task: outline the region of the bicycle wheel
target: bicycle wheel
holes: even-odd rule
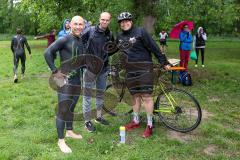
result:
[[[131,105],[131,97],[129,92],[128,91],[123,85],[119,84],[110,84],[106,87],[105,98],[105,103],[103,107],[104,111],[113,116],[126,116],[130,115],[133,111]],[[114,94],[114,98],[113,96]]]
[[[202,115],[201,109],[199,104],[195,97],[193,96],[189,93],[183,90],[174,88],[170,88],[165,90],[165,93],[163,93],[159,94],[155,103],[154,113],[158,115],[160,119],[164,124],[166,126],[169,128],[179,132],[183,132],[185,133],[193,130],[200,124]]]

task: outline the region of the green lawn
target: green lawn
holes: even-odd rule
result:
[[[124,145],[118,145],[119,137],[119,126],[126,121],[121,119],[108,116],[105,116],[112,124],[108,127],[96,125],[97,132],[93,133],[88,133],[84,128],[82,120],[74,123],[75,130],[83,135],[83,140],[77,140],[67,139],[67,143],[72,149],[74,153],[68,155],[62,154],[57,146],[57,137],[55,125],[55,107],[57,103],[56,93],[49,87],[48,82],[49,71],[43,57],[46,41],[28,41],[32,49],[32,59],[27,58],[26,71],[26,78],[17,84],[13,84],[12,57],[9,41],[0,41],[0,138],[0,159],[50,159],[133,159],[150,159],[154,160],[159,159],[183,159],[240,159],[240,110],[239,106],[240,92],[240,45],[239,41],[208,41],[206,51],[206,61],[205,68],[194,68],[194,62],[190,61],[190,70],[194,83],[192,87],[184,87],[189,91],[198,99],[203,110],[203,120],[199,127],[191,133],[181,134],[171,131],[158,122],[154,130],[154,135],[148,139],[141,138],[145,125],[133,132],[127,132],[127,143]],[[178,42],[169,42],[167,57],[178,58]],[[76,108],[76,112],[81,111],[81,99]]]

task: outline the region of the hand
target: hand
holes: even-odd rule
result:
[[[38,37],[34,37],[34,40],[38,39],[36,38]]]
[[[53,77],[55,77],[59,79],[63,79],[67,77],[68,76],[60,72],[62,71],[58,70],[56,74],[55,72],[53,75]]]
[[[57,86],[61,88],[62,87],[66,84],[68,83],[67,80],[66,76],[67,77],[65,74],[61,73],[61,71],[57,71],[57,73],[52,74],[53,76],[53,80]]]
[[[169,69],[170,71],[171,66],[169,65],[165,65],[163,68],[168,71]]]

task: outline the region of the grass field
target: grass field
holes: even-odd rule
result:
[[[0,41],[0,145],[0,160],[11,159],[17,160],[38,159],[50,160],[57,159],[132,159],[140,159],[152,160],[161,159],[174,159],[178,160],[193,159],[240,159],[240,75],[240,45],[239,41],[210,41],[207,43],[205,68],[199,67],[194,69],[194,62],[190,61],[190,70],[193,80],[193,86],[184,88],[189,91],[198,99],[203,110],[203,120],[199,127],[191,133],[182,134],[169,130],[160,123],[156,125],[153,136],[147,140],[140,137],[145,127],[145,123],[141,128],[131,132],[127,132],[127,143],[124,145],[118,145],[119,137],[119,126],[125,121],[120,119],[108,116],[105,116],[112,124],[108,127],[96,125],[97,131],[94,133],[89,133],[84,129],[83,122],[79,121],[74,123],[75,130],[83,135],[83,140],[77,140],[67,139],[67,143],[72,149],[74,153],[68,155],[62,154],[57,146],[57,137],[55,125],[55,107],[57,103],[56,93],[49,87],[48,83],[49,71],[43,57],[46,41],[29,41],[32,51],[32,59],[27,58],[26,71],[26,78],[17,84],[13,84],[12,57],[9,41]],[[178,42],[169,42],[167,57],[178,58]],[[76,112],[81,112],[81,99],[76,108]]]

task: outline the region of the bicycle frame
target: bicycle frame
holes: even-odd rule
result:
[[[176,101],[175,101],[173,96],[169,93],[166,92],[164,88],[164,85],[160,80],[159,84],[163,93],[167,98],[169,102],[171,105],[171,109],[167,108],[164,108],[154,109],[154,112],[158,112],[171,113],[175,111],[174,105],[177,105]]]

